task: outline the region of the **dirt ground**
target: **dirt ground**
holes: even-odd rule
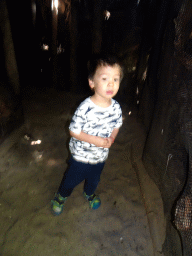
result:
[[[124,123],[116,140],[110,150],[110,154],[105,166],[97,192],[100,196],[103,205],[97,210],[90,210],[88,204],[82,196],[83,188],[83,183],[76,187],[71,196],[67,201],[63,213],[56,217],[51,214],[50,202],[57,190],[67,165],[67,160],[69,156],[68,147],[69,138],[68,126],[74,111],[79,104],[88,95],[77,95],[70,93],[58,93],[53,90],[37,94],[35,92],[24,99],[25,124],[22,132],[7,151],[1,155],[0,184],[0,256],[109,256],[124,255],[131,256],[154,256],[153,245],[145,205],[136,173],[131,163],[131,146],[137,135],[137,129],[134,112],[130,115],[128,106],[122,104],[123,114],[125,118]],[[31,145],[36,140],[41,140],[41,144]]]

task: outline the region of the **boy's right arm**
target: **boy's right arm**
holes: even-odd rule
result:
[[[71,136],[81,141],[87,142],[91,144],[93,144],[98,147],[109,148],[110,148],[111,144],[106,138],[104,138],[97,136],[90,135],[85,133],[81,131],[80,134],[77,134],[69,130]]]

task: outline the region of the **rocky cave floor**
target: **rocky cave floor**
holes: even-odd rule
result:
[[[102,201],[101,207],[97,210],[90,210],[88,204],[82,196],[83,188],[83,183],[76,187],[71,196],[67,201],[63,213],[56,217],[51,214],[50,202],[57,190],[67,165],[67,160],[69,156],[68,147],[69,137],[68,128],[73,112],[86,95],[79,95],[67,92],[59,93],[53,90],[38,93],[34,91],[23,100],[25,122],[19,135],[10,148],[1,156],[0,187],[0,255],[5,256],[108,256],[113,256],[150,256],[154,255],[145,205],[136,173],[131,163],[131,146],[138,134],[136,116],[136,112],[132,111],[130,116],[130,110],[126,104],[122,104],[124,123],[115,142],[112,146],[97,191]],[[40,144],[35,144],[38,140],[42,140]]]

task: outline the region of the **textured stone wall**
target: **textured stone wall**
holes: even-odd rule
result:
[[[20,95],[20,85],[18,69],[16,60],[15,55],[15,51],[13,42],[12,37],[12,33],[10,23],[9,14],[7,8],[6,1],[0,1],[0,57],[1,55],[0,62],[1,66],[0,85],[0,144],[12,131],[23,123],[23,115],[21,103],[19,99]]]
[[[0,39],[3,41],[2,44],[4,56],[4,63],[2,63],[3,67],[5,65],[6,74],[8,79],[8,81],[11,86],[16,94],[19,94],[20,90],[19,77],[16,60],[15,55],[14,47],[12,37],[12,35],[10,23],[9,16],[6,4],[6,1],[1,1],[0,4],[0,29],[2,38]]]
[[[143,94],[141,98],[140,111],[140,116],[144,123],[148,132],[146,143],[143,155],[143,162],[149,174],[160,189],[164,205],[164,211],[167,222],[167,233],[163,251],[164,255],[179,256],[190,256],[192,251],[191,231],[192,229],[191,221],[192,215],[192,193],[191,189],[192,181],[191,176],[192,172],[191,165],[191,148],[192,142],[191,138],[192,126],[192,90],[191,88],[192,78],[192,1],[183,1],[182,6],[177,5],[178,11],[177,13],[175,3],[170,4],[169,9],[170,16],[166,21],[165,29],[159,39],[163,41],[161,45],[155,42],[152,47],[149,65],[149,71],[148,76],[143,88]],[[157,58],[155,67],[150,66],[155,63],[154,58]],[[155,47],[160,48],[158,55]]]

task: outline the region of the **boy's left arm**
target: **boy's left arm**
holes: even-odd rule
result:
[[[113,144],[118,134],[119,130],[122,125],[123,121],[122,120],[122,111],[120,105],[118,104],[119,107],[118,108],[117,107],[118,111],[117,113],[118,117],[116,121],[118,128],[114,128],[109,138],[109,139],[111,143],[112,144]]]
[[[112,139],[112,143],[114,143],[115,139],[118,134],[119,130],[119,128],[114,128],[109,138],[111,141]]]
[[[115,139],[118,134],[119,130],[119,128],[114,128],[112,132],[110,137],[114,138]]]

